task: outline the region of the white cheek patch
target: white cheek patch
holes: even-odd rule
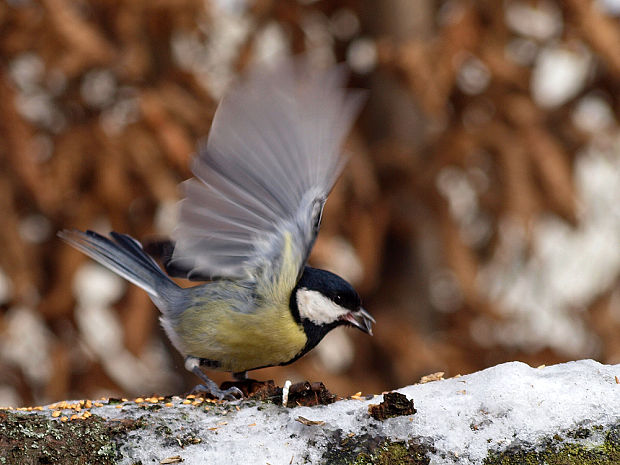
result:
[[[319,292],[302,288],[297,290],[296,296],[298,309],[301,317],[309,320],[318,325],[332,323],[350,311],[338,305]]]

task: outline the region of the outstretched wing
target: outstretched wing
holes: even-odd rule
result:
[[[185,198],[181,202],[179,224],[173,234],[175,245],[168,267],[184,273],[189,279],[202,280],[218,277],[240,278],[256,281],[286,277],[295,283],[304,265],[317,234],[323,205],[345,163],[340,148],[362,101],[361,93],[348,91],[343,87],[346,74],[340,66],[324,71],[314,71],[306,61],[290,59],[273,67],[255,69],[223,99],[216,112],[206,146],[200,149],[191,167],[195,177],[184,183]]]

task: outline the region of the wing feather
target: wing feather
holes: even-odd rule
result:
[[[283,249],[287,248],[297,270],[302,269],[316,236],[322,207],[346,161],[341,152],[341,145],[361,105],[362,95],[344,88],[346,73],[341,66],[317,72],[304,60],[289,59],[274,67],[255,69],[223,99],[216,112],[207,144],[201,148],[191,167],[195,178],[183,183],[185,198],[181,202],[179,223],[173,235],[175,246],[170,263],[176,270],[185,270],[190,279],[208,279],[215,276],[256,280],[258,276],[278,272],[272,268],[283,260]]]

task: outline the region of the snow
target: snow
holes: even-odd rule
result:
[[[553,44],[544,48],[539,54],[531,77],[531,90],[534,101],[543,108],[555,108],[567,102],[582,90],[587,80],[592,64],[592,59],[590,53],[582,43],[574,43],[569,46]]]
[[[508,26],[515,32],[527,37],[542,41],[549,40],[560,35],[563,29],[563,25],[562,14],[557,5],[547,1],[538,2],[534,5],[524,2],[511,1],[505,3],[505,16]]]
[[[120,409],[112,405],[94,409],[91,413],[110,418],[143,418],[147,426],[130,431],[120,446],[124,464],[140,463],[157,463],[168,457],[181,456],[185,465],[203,464],[226,465],[233,463],[279,464],[324,463],[324,453],[339,448],[340,440],[350,434],[359,435],[366,434],[395,441],[412,439],[435,447],[430,464],[481,464],[490,450],[501,451],[512,445],[536,445],[555,437],[567,438],[566,433],[590,426],[612,427],[620,422],[620,387],[615,376],[620,376],[620,365],[608,366],[589,359],[549,367],[533,368],[519,362],[506,363],[470,375],[406,387],[398,390],[416,403],[417,414],[377,421],[368,416],[368,405],[380,403],[382,396],[376,396],[371,400],[343,400],[328,406],[287,408],[268,403],[241,402],[218,404],[204,403],[199,406],[182,404],[182,399],[174,397],[174,406],[149,412],[129,401]],[[296,420],[300,417],[325,423],[307,426]],[[601,434],[586,439],[590,445],[603,441]],[[584,441],[572,438],[571,442]]]
[[[607,14],[616,16],[620,16],[620,0],[599,0],[595,2],[595,6],[600,9]]]
[[[473,375],[425,385],[409,387],[399,391],[416,400],[418,411],[409,427],[401,421],[394,422],[394,436],[406,439],[413,429],[417,435],[435,437],[434,447],[441,451],[438,455],[446,454],[446,458],[434,463],[480,463],[487,455],[489,450],[501,450],[513,443],[527,443],[534,444],[559,433],[587,425],[614,424],[620,420],[620,385],[616,384],[614,376],[620,373],[620,365],[613,367],[602,365],[590,360],[537,369],[518,362],[500,365]],[[451,462],[450,457],[461,457],[462,462]]]
[[[522,224],[508,217],[500,223],[499,243],[495,258],[479,272],[478,278],[481,288],[490,300],[499,302],[498,308],[506,318],[496,322],[481,316],[472,327],[472,334],[481,345],[489,342],[534,351],[549,347],[568,358],[594,356],[598,349],[598,336],[588,328],[581,313],[613,285],[620,275],[620,249],[617,244],[620,231],[620,132],[597,139],[578,152],[574,170],[578,225],[572,226],[557,217],[548,215],[540,218],[532,226],[531,247],[526,240],[526,233]]]
[[[5,313],[3,321],[4,328],[0,333],[0,351],[4,362],[20,367],[27,379],[37,387],[45,385],[52,374],[50,351],[52,344],[52,337],[50,332],[47,328],[40,313],[27,306],[16,306],[11,308]]]
[[[127,288],[127,284],[122,278],[99,265],[91,262],[87,262],[78,269],[74,279],[73,288],[77,303],[75,310],[75,318],[81,339],[90,350],[94,353],[108,375],[127,392],[138,392],[148,389],[167,389],[174,385],[169,368],[171,361],[169,353],[162,344],[152,343],[147,344],[141,357],[137,357],[126,348],[123,339],[123,328],[118,313],[110,306],[120,299]]]

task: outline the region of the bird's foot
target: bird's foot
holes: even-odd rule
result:
[[[244,397],[243,392],[238,388],[234,386],[224,390],[220,389],[213,381],[209,380],[211,383],[199,384],[193,388],[192,393],[204,393],[214,397],[220,400],[236,400],[240,399]]]
[[[202,383],[196,386],[191,392],[198,392],[208,394],[219,400],[235,400],[243,398],[244,396],[243,392],[238,388],[234,386],[224,390],[220,389],[215,382],[210,379],[201,369],[200,366],[201,359],[195,357],[187,356],[185,362],[185,367],[201,379]]]

